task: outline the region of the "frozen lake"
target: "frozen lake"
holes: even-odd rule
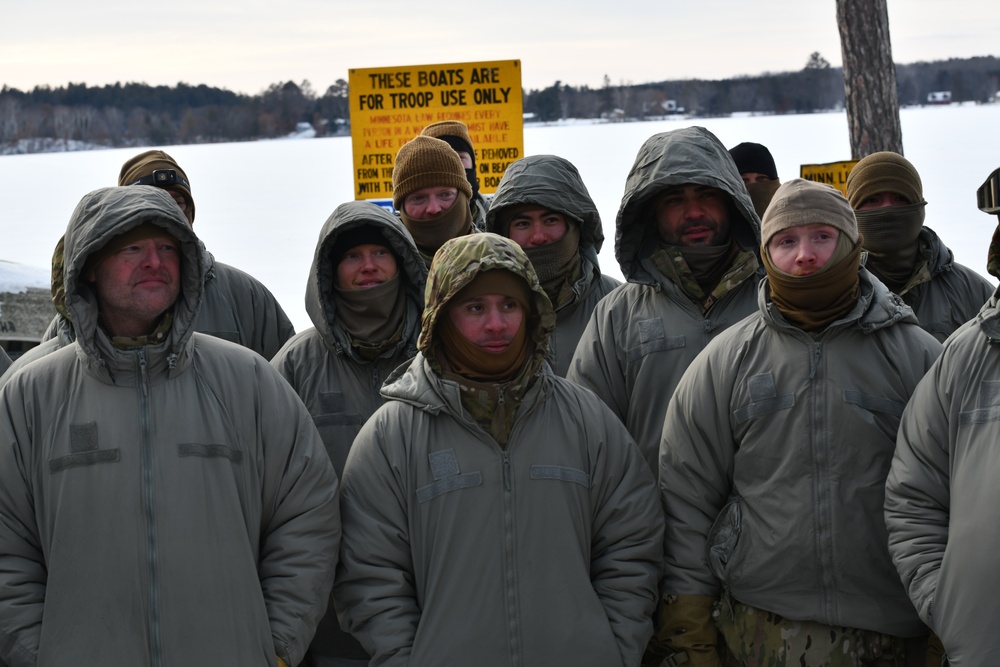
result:
[[[273,291],[298,331],[311,326],[303,304],[305,282],[320,227],[336,206],[354,197],[350,137],[162,147],[178,161],[191,179],[197,210],[195,229],[217,259],[253,274]],[[600,257],[605,274],[622,277],[613,252],[615,218],[627,175],[640,145],[652,134],[690,125],[707,126],[728,148],[746,140],[761,143],[770,148],[783,181],[799,176],[799,165],[851,159],[846,117],[842,112],[785,116],[742,116],[714,119],[676,119],[642,123],[529,125],[524,129],[525,155],[549,153],[566,157],[578,167],[603,218],[606,241]],[[901,115],[905,153],[921,174],[927,206],[927,222],[955,253],[957,261],[985,274],[986,251],[998,221],[976,209],[975,190],[1000,163],[1000,105],[903,108]],[[80,197],[94,189],[115,184],[121,164],[143,148],[0,156],[0,230],[4,239],[0,259],[37,267],[47,276],[52,251]]]

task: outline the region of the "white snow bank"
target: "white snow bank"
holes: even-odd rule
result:
[[[49,270],[8,261],[0,259],[0,293],[23,293],[29,288],[35,288],[50,289],[51,281],[51,271]]]

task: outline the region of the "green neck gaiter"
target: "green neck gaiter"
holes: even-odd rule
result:
[[[398,335],[401,333],[406,303],[400,275],[398,272],[393,278],[380,285],[368,289],[346,290],[335,287],[332,292],[337,307],[336,316],[338,321],[351,338],[352,344],[365,358],[371,359],[376,357],[385,349],[399,340]]]
[[[868,251],[868,259],[865,266],[894,292],[899,293],[908,283],[920,263],[919,235],[924,223],[926,201],[913,205],[854,211],[863,241],[864,249]]]
[[[535,270],[542,287],[557,310],[573,297],[572,286],[581,275],[581,261],[579,251],[580,230],[578,224],[570,223],[564,236],[556,242],[530,247],[524,249]]]
[[[693,300],[700,302],[708,296],[729,267],[738,249],[734,241],[725,245],[701,247],[686,247],[661,244],[651,257],[654,264],[661,272],[676,284]]]

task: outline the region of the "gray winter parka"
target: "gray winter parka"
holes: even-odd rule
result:
[[[597,305],[575,351],[567,378],[595,392],[621,419],[638,444],[655,475],[663,420],[671,394],[685,369],[715,336],[756,310],[756,287],[764,269],[726,288],[726,292],[703,313],[701,308],[653,265],[648,256],[660,244],[655,222],[645,210],[654,195],[670,186],[692,183],[716,187],[728,194],[732,202],[731,233],[742,250],[758,250],[760,243],[759,222],[751,201],[729,153],[717,138],[702,127],[690,127],[653,136],[642,148],[629,175],[617,219],[616,256],[628,282],[612,291]]]
[[[253,350],[266,359],[272,358],[287,340],[295,334],[294,327],[272,293],[259,281],[241,270],[217,261],[208,253],[209,271],[206,277],[206,289],[205,304],[197,319],[194,330],[233,342]]]
[[[555,374],[565,378],[575,349],[595,307],[602,298],[621,283],[617,280],[600,272],[598,254],[603,244],[604,236],[600,215],[576,167],[565,159],[550,155],[527,156],[508,167],[493,199],[486,220],[486,231],[498,233],[498,214],[503,208],[524,204],[536,204],[567,215],[580,225],[580,239],[579,246],[582,274],[573,286],[574,299],[556,311],[557,323],[549,344],[549,360]]]
[[[961,325],[974,318],[993,293],[994,288],[987,279],[970,269],[954,261],[953,253],[930,228],[925,227],[921,230],[918,243],[929,253],[926,275],[923,280],[901,294],[904,301],[913,309],[921,327],[942,342]]]
[[[374,203],[357,201],[338,205],[321,230],[306,288],[306,309],[315,327],[295,335],[270,362],[296,391],[307,407],[321,435],[328,454],[338,475],[342,475],[348,452],[361,427],[384,401],[380,393],[381,385],[391,371],[414,356],[419,333],[426,269],[411,236],[397,217]],[[371,362],[362,357],[352,345],[349,333],[341,325],[333,292],[338,267],[330,254],[339,237],[361,226],[377,226],[400,260],[398,270],[407,301],[400,341]],[[360,659],[367,656],[357,641],[341,630],[332,604],[319,627],[309,651],[311,655]]]
[[[924,620],[940,637],[952,666],[1000,664],[1000,634],[996,633],[1000,607],[996,556],[1000,549],[1000,533],[996,529],[996,509],[1000,504],[1000,487],[997,483],[997,444],[1000,440],[998,415],[1000,376],[1000,313],[995,300],[972,322],[949,339],[940,358],[917,387],[902,419],[886,489],[885,514],[889,537],[889,549],[911,600]]]
[[[0,391],[0,627],[0,656],[10,667],[85,664],[129,665],[222,664],[273,667],[276,656],[297,665],[327,604],[339,543],[338,481],[307,411],[284,380],[260,356],[233,344],[191,330],[204,296],[203,248],[168,192],[148,186],[95,190],[78,205],[66,236],[66,299],[77,341],[22,368]],[[181,292],[173,311],[173,323],[162,343],[124,349],[114,347],[99,325],[95,296],[83,278],[86,259],[114,237],[144,222],[161,226],[181,243]]]
[[[566,665],[585,666],[638,665],[651,631],[662,550],[662,519],[653,479],[624,428],[595,396],[554,375],[545,364],[519,407],[507,445],[504,449],[464,411],[458,383],[441,379],[421,352],[406,369],[400,369],[382,389],[387,401],[363,427],[348,456],[341,499],[345,530],[334,598],[342,621],[373,655],[372,665]],[[552,310],[523,252],[509,241],[521,258],[516,264],[489,258],[453,264],[435,262],[440,291],[427,290],[428,310],[436,312],[480,271],[504,267],[525,277],[535,294],[536,307],[548,312],[531,336],[537,356],[543,353]],[[479,234],[475,243],[490,244],[497,235]]]
[[[690,366],[673,394],[663,427],[659,467],[660,492],[666,515],[665,593],[717,596],[724,587],[736,600],[792,620],[806,620],[906,637],[926,634],[890,560],[882,511],[885,483],[900,417],[913,389],[939,353],[941,345],[918,326],[910,308],[863,268],[858,303],[847,315],[813,336],[790,324],[771,303],[766,282],[759,289],[759,311],[717,337]]]
[[[348,202],[337,207],[322,227],[307,281],[305,301],[306,310],[315,327],[295,335],[270,362],[292,386],[306,405],[322,437],[328,453],[338,475],[342,473],[349,449],[360,428],[384,401],[380,391],[383,382],[393,369],[416,356],[426,270],[410,234],[395,215],[370,202]],[[407,301],[401,341],[372,362],[362,358],[351,344],[350,337],[339,321],[333,291],[337,268],[329,254],[340,236],[359,227],[378,226],[400,259],[398,270]]]

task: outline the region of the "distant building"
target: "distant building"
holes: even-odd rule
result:
[[[49,271],[12,262],[0,260],[0,344],[12,359],[38,344],[56,312],[51,299],[50,276]]]
[[[676,100],[670,99],[661,102],[660,105],[666,115],[681,115],[685,113],[685,108],[678,105]]]
[[[952,100],[952,95],[951,91],[936,91],[928,94],[927,99],[927,104],[934,104],[943,105],[950,104]]]

